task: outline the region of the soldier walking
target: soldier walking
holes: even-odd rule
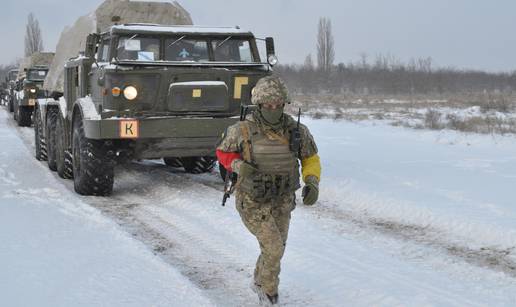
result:
[[[249,118],[229,127],[217,149],[217,159],[229,171],[238,174],[238,180],[236,186],[236,207],[245,226],[258,240],[261,252],[256,264],[253,289],[258,293],[260,300],[270,304],[277,304],[280,267],[280,262],[285,250],[292,209],[295,210],[295,191],[300,188],[300,176],[305,183],[302,194],[304,205],[314,205],[318,198],[319,183],[321,171],[320,161],[315,142],[307,127],[300,124],[284,112],[284,105],[290,102],[286,86],[279,77],[270,76],[260,79],[252,93],[252,103],[259,106]],[[302,166],[302,173],[299,172],[299,160]]]

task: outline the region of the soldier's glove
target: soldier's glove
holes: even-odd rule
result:
[[[303,202],[305,205],[310,206],[314,205],[318,199],[319,191],[319,183],[318,179],[314,176],[308,176],[306,179],[305,185],[302,192]]]
[[[238,169],[238,173],[237,171],[239,177],[244,178],[249,177],[256,173],[258,170],[255,166],[250,163],[243,161],[242,161],[239,166]]]

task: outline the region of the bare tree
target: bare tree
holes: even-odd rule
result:
[[[311,71],[314,70],[314,64],[312,58],[312,54],[308,54],[305,59],[304,66],[304,68]]]
[[[366,52],[362,52],[359,54],[360,58],[360,62],[358,66],[362,68],[363,70],[367,70],[369,68],[368,59],[368,54]]]
[[[28,14],[28,19],[26,27],[25,44],[25,56],[27,57],[32,55],[33,53],[43,51],[43,40],[38,20],[35,17],[33,13]]]
[[[332,32],[332,28],[331,19],[322,17],[319,21],[317,41],[317,52],[318,68],[326,72],[330,71],[334,61],[335,55],[334,44],[334,40]]]

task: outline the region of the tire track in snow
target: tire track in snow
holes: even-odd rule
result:
[[[372,231],[395,238],[399,240],[408,241],[433,248],[446,253],[453,257],[479,267],[488,269],[506,274],[512,278],[516,278],[516,261],[514,253],[516,247],[503,249],[491,246],[487,246],[474,249],[450,240],[450,235],[428,225],[424,226],[412,224],[405,224],[377,217],[370,216],[365,212],[359,215],[343,211],[335,208],[335,203],[332,207],[326,206],[318,210],[318,214],[323,217],[334,220],[345,220],[355,225],[361,229]]]
[[[201,288],[207,291],[213,299],[221,305],[228,305],[228,297],[231,297],[230,306],[256,306],[256,296],[248,287],[252,262],[244,263],[238,253],[230,252],[243,248],[236,243],[231,245],[231,239],[223,239],[224,232],[216,231],[216,222],[208,217],[209,212],[200,212],[198,216],[187,210],[191,198],[183,198],[181,194],[199,193],[199,186],[180,175],[157,171],[155,167],[150,170],[142,170],[142,165],[132,164],[122,171],[122,178],[130,177],[132,181],[126,186],[131,186],[133,191],[114,196],[118,205],[113,208],[110,199],[91,198],[91,204],[116,220],[136,237],[152,247],[155,253],[160,255],[164,260],[173,265],[180,268],[181,272]],[[158,183],[149,188],[142,185],[136,188],[132,186],[132,182],[147,182],[150,176]],[[162,190],[177,191],[162,198]],[[207,198],[213,198],[214,191],[209,189]],[[174,212],[166,211],[172,201]],[[216,205],[201,199],[206,205],[215,207]],[[194,188],[182,188],[182,186],[194,184]],[[183,180],[182,184],[176,183]]]

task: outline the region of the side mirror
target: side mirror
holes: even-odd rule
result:
[[[275,52],[275,48],[274,39],[271,37],[266,37],[265,42],[266,40],[266,45],[267,59],[268,63],[272,66],[276,65],[278,62],[277,56],[276,56]]]
[[[275,55],[275,48],[274,39],[271,37],[266,37],[265,42],[266,40],[266,45],[267,57],[269,57],[271,55]]]
[[[95,57],[96,49],[98,41],[99,43],[99,38],[100,38],[98,34],[92,33],[93,34],[89,34],[87,38],[86,43],[84,54],[87,57],[91,59],[94,59]]]

